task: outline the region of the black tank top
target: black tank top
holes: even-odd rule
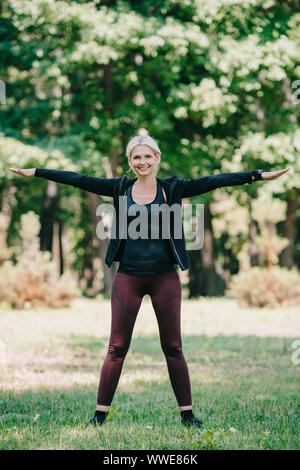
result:
[[[158,227],[155,221],[151,221],[151,204],[161,204],[165,202],[160,183],[156,178],[157,191],[155,199],[151,203],[140,205],[146,207],[148,212],[148,239],[139,238],[135,239],[130,238],[127,224],[127,238],[122,240],[123,246],[118,272],[135,275],[148,275],[152,274],[176,271],[175,260],[168,239],[162,239],[162,214],[160,211]],[[127,220],[128,224],[139,216],[139,212],[135,215],[129,215],[128,212],[131,205],[136,204],[132,198],[132,184],[127,193]],[[151,237],[151,230],[160,235],[157,239]],[[142,228],[136,227],[137,233]]]

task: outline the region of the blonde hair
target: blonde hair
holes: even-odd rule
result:
[[[128,143],[126,149],[126,155],[128,159],[128,163],[130,158],[130,157],[135,146],[140,145],[146,145],[150,147],[154,152],[155,154],[159,153],[161,156],[161,152],[158,145],[154,139],[149,135],[146,129],[142,128],[141,128],[136,136],[132,137]],[[156,174],[158,170],[159,164],[156,166],[156,170],[155,174]],[[129,165],[132,170],[130,163],[129,164]]]

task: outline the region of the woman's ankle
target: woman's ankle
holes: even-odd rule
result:
[[[188,405],[184,406],[179,406],[180,413],[182,411],[188,410],[192,410],[192,405]]]
[[[101,405],[97,404],[96,407],[96,411],[102,411],[106,412],[109,411],[110,405]]]

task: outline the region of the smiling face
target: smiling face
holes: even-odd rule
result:
[[[156,168],[160,161],[160,155],[152,150],[148,145],[136,145],[133,149],[129,160],[131,167],[137,176],[142,175],[151,175],[155,176]]]

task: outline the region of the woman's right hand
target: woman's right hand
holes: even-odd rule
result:
[[[25,169],[15,168],[9,168],[9,170],[15,173],[25,177],[30,177],[35,176],[35,174],[36,168]]]

